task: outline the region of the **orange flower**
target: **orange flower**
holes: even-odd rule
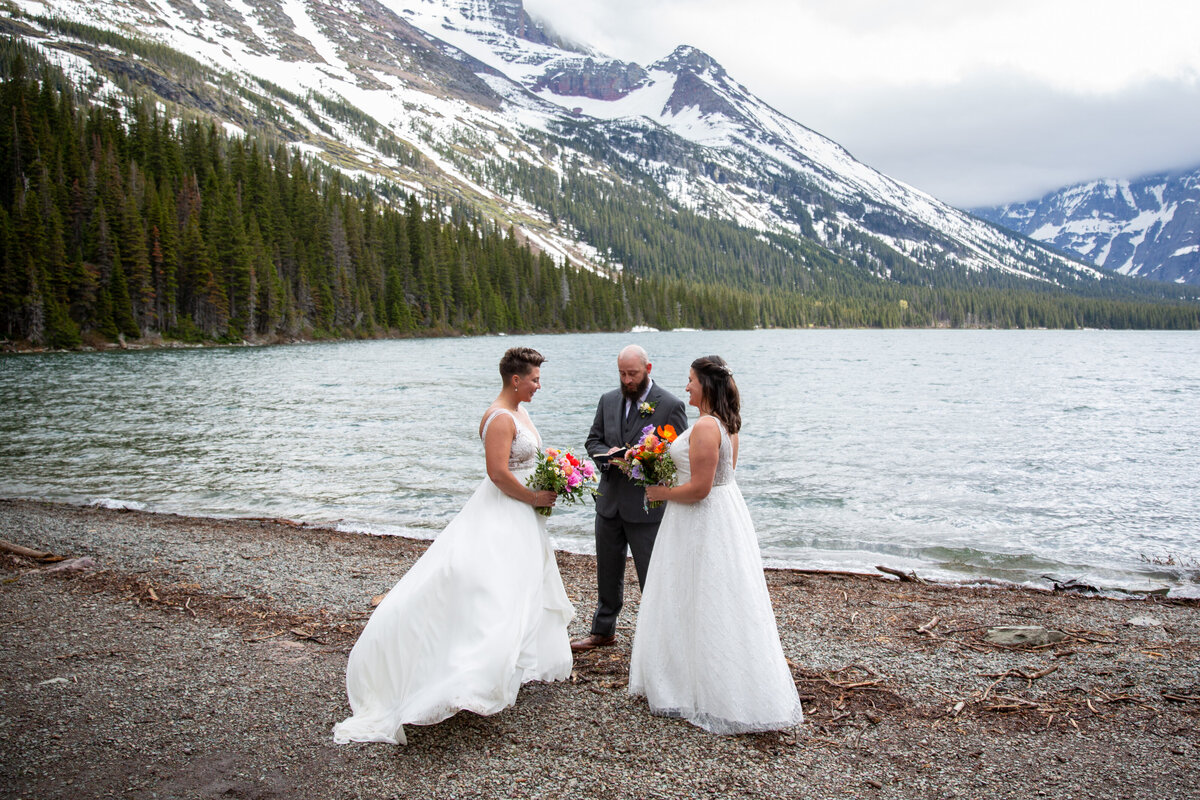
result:
[[[673,442],[677,437],[677,433],[673,426],[669,424],[665,425],[659,426],[657,432],[660,437],[667,442]]]

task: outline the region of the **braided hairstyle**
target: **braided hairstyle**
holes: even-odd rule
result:
[[[698,358],[692,362],[691,367],[699,381],[704,399],[712,414],[720,420],[731,435],[739,432],[741,426],[740,405],[740,394],[732,372],[725,360],[716,354]]]

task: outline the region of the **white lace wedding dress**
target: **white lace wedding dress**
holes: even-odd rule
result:
[[[731,440],[718,419],[721,435],[718,465],[710,495],[696,503],[668,503],[657,536],[640,605],[631,658],[629,693],[645,696],[653,714],[683,718],[708,731],[723,735],[789,728],[802,721],[801,705],[781,645],[765,580],[756,533],[745,502],[735,481]],[[696,427],[689,427],[669,448],[678,469],[678,485],[690,478],[689,439]]]
[[[349,656],[346,683],[353,716],[334,726],[335,742],[374,741],[405,744],[404,724],[426,725],[439,722],[463,709],[488,716],[514,704],[521,684],[535,680],[560,680],[569,677],[573,661],[566,627],[574,615],[545,532],[545,518],[528,505],[505,495],[486,477],[462,509],[376,608]],[[532,469],[540,441],[513,416],[518,429],[510,451],[509,466],[522,482]],[[483,435],[497,414],[509,412],[495,411],[485,423]]]

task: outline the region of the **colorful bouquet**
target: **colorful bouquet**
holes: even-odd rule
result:
[[[612,459],[610,463],[618,468],[640,486],[661,485],[672,486],[676,475],[676,466],[668,451],[668,445],[678,437],[673,425],[662,425],[656,429],[652,424],[643,428],[641,439],[626,451],[622,457]],[[662,500],[653,502],[644,502],[644,508],[648,509],[662,505]]]
[[[564,503],[580,502],[585,496],[598,494],[594,485],[597,480],[593,466],[587,462],[582,462],[573,454],[566,450],[547,448],[544,453],[539,453],[533,473],[526,479],[526,485],[535,490],[547,490],[555,492]],[[551,516],[552,507],[536,507],[536,511],[545,516]]]

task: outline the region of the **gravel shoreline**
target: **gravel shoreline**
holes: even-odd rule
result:
[[[433,727],[408,726],[409,746],[333,745],[329,728],[348,713],[344,692],[345,657],[370,612],[370,598],[387,590],[425,549],[427,542],[340,532],[270,520],[216,520],[0,499],[0,540],[95,563],[82,571],[7,553],[0,556],[0,697],[0,798],[680,797],[1194,797],[1200,777],[1200,602],[1180,600],[1113,600],[1016,588],[975,588],[901,582],[892,578],[778,570],[766,571],[784,646],[805,703],[806,721],[793,732],[718,738],[680,721],[656,718],[626,692],[629,644],[637,608],[636,580],[621,623],[619,646],[581,655],[570,682],[526,685],[515,707],[489,718],[463,713]],[[584,635],[595,597],[592,557],[559,552],[560,570],[577,612],[571,634]],[[1038,646],[999,646],[984,639],[990,627],[1034,625],[1066,633],[1060,641]]]

